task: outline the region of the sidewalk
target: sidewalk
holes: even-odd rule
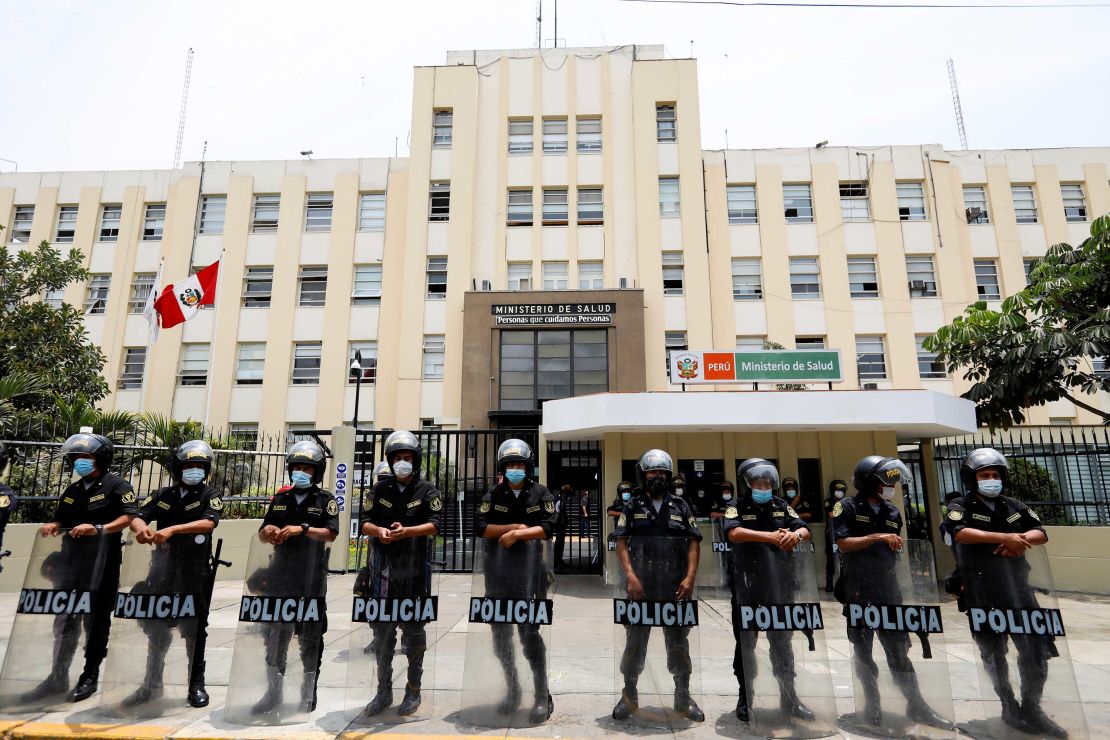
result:
[[[556,712],[543,727],[497,732],[465,725],[459,719],[471,576],[452,573],[441,578],[438,633],[434,668],[428,664],[423,700],[432,703],[430,719],[394,727],[351,725],[344,714],[352,575],[334,577],[329,580],[329,623],[319,691],[319,705],[310,723],[275,727],[245,727],[224,722],[222,707],[228,681],[242,582],[220,582],[214,595],[207,654],[210,707],[188,710],[160,721],[128,725],[98,714],[98,697],[54,712],[23,716],[0,716],[0,732],[11,738],[90,737],[133,738],[343,738],[351,740],[377,735],[420,737],[517,737],[600,738],[613,733],[658,736],[747,738],[733,714],[737,687],[731,672],[733,642],[727,602],[719,593],[701,592],[700,635],[701,705],[707,717],[704,725],[676,732],[634,728],[616,723],[609,717],[614,702],[616,665],[610,589],[598,577],[560,576],[553,599],[555,618],[549,650],[549,674]],[[1110,737],[1110,598],[1067,593],[1061,600],[1071,654],[1091,737]],[[944,609],[950,675],[957,721],[977,716],[978,679],[965,618],[949,604]],[[852,690],[847,645],[838,604],[828,603],[823,606],[834,686],[840,712],[850,711]],[[0,649],[6,649],[14,614],[17,594],[0,594]],[[290,650],[290,665],[297,663],[295,641]],[[136,681],[141,679],[142,663],[136,660]],[[135,646],[137,656],[145,655],[145,646]],[[350,698],[364,704],[371,696]],[[881,649],[876,645],[876,659],[882,661]],[[915,641],[914,659],[921,657]]]

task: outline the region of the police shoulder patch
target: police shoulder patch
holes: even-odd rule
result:
[[[832,515],[834,518],[841,515],[843,511],[843,506],[841,501],[837,501],[832,510]]]
[[[152,496],[148,496],[140,502],[139,506],[145,506],[149,504],[153,501],[153,497]]]
[[[327,501],[326,507],[326,511],[328,515],[332,516],[336,516],[339,512],[339,508],[337,503],[334,499]]]
[[[442,510],[443,506],[442,500],[440,496],[435,496],[429,503],[429,508],[433,511],[437,512]]]
[[[696,529],[697,527],[696,519],[694,516],[690,516],[688,520],[691,527]]]
[[[623,513],[619,516],[617,526],[620,527],[626,527],[626,517]]]
[[[554,501],[550,500],[546,500],[543,504],[544,508],[547,513],[554,513],[555,509]]]
[[[1039,522],[1040,521],[1039,517],[1035,511],[1033,509],[1029,508],[1027,510],[1030,516],[1035,520]]]
[[[963,512],[956,510],[952,510],[950,509],[948,513],[948,518],[953,521],[959,521],[963,519]]]
[[[221,511],[224,505],[220,497],[214,495],[209,501],[209,508],[216,511]]]
[[[786,510],[789,515],[793,518],[799,518],[797,514],[794,509],[790,506],[788,505]]]
[[[121,496],[121,501],[126,504],[134,503],[136,500],[136,494],[132,491],[127,491]]]
[[[488,513],[490,510],[491,506],[489,501],[483,501],[479,508],[479,512],[483,514]]]
[[[735,506],[730,506],[726,508],[725,517],[733,519],[737,518],[738,512]]]
[[[0,509],[7,509],[10,505],[10,497],[7,495],[0,495]]]

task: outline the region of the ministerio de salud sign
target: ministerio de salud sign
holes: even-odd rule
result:
[[[613,315],[616,311],[616,303],[555,303],[551,304],[495,304],[490,307],[497,326],[587,325],[595,325],[608,326],[613,324]]]
[[[747,382],[839,382],[843,380],[839,350],[773,350],[726,352],[684,350],[669,352],[672,384],[726,383]]]

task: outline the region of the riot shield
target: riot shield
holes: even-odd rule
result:
[[[746,542],[731,544],[733,592],[732,617],[738,663],[734,662],[734,672],[742,665],[743,689],[746,693],[752,731],[766,737],[813,738],[829,736],[835,732],[836,709],[824,629],[825,617],[817,592],[815,555],[812,542],[801,542],[789,553],[775,545],[761,542]]]
[[[842,727],[851,732],[870,736],[930,738],[952,737],[956,734],[948,662],[932,547],[928,540],[904,540],[902,552],[894,552],[883,541],[870,548],[843,554],[844,615],[846,623],[854,682],[854,711],[839,718]]]
[[[706,537],[703,541],[703,550],[702,559],[699,565],[699,584],[719,589],[724,588],[730,588],[732,565],[731,545],[724,530],[724,518],[718,518],[711,521],[710,529],[712,537]],[[704,550],[706,540],[710,541],[711,554],[708,559],[712,566],[706,574],[712,577],[702,580],[702,566],[707,561]]]
[[[109,548],[116,545],[114,536],[106,535],[72,538],[65,529],[55,537],[35,537],[0,676],[0,707],[5,711],[32,711],[65,701],[65,694],[76,685],[82,663],[79,650],[87,639],[93,612],[100,597],[97,592],[109,563]]]
[[[547,720],[551,707],[548,679],[548,654],[551,644],[553,576],[553,550],[548,540],[519,541],[506,549],[494,537],[477,541],[468,616],[469,620],[464,668],[461,719],[468,724],[484,727],[532,727]]]
[[[615,715],[615,719],[635,726],[676,730],[700,725],[688,717],[689,700],[700,701],[699,648],[699,605],[696,588],[686,599],[679,599],[676,592],[687,571],[689,539],[684,537],[627,537],[618,539],[618,558],[622,547],[626,549],[630,565],[641,587],[640,593],[630,589],[627,574],[623,572],[614,592],[615,702],[626,704],[631,711],[625,720]]]
[[[431,537],[420,537],[388,544],[371,539],[368,549],[368,565],[358,578],[351,611],[352,628],[349,637],[346,695],[347,717],[360,725],[398,724],[428,718],[432,712],[438,617],[438,574],[433,572],[430,555]],[[384,709],[368,705],[379,694],[390,697]],[[419,705],[404,704],[413,694],[419,697]]]
[[[1015,559],[994,554],[995,545],[956,545],[957,562],[964,589],[961,608],[965,607],[973,644],[970,650],[978,662],[981,699],[979,717],[959,727],[972,737],[1007,738],[1030,736],[1087,738],[1087,729],[1066,638],[1066,613],[1060,609],[1045,548],[1038,545]]]
[[[239,607],[238,622],[224,716],[236,724],[288,724],[308,721],[318,674],[326,625],[326,566],[329,549],[326,544],[298,535],[279,545],[271,545],[255,537],[249,550],[243,594]]]

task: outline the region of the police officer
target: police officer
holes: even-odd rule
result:
[[[140,544],[154,544],[149,574],[142,587],[153,593],[178,593],[195,595],[197,605],[195,634],[184,634],[192,661],[187,699],[192,707],[207,707],[210,698],[205,688],[205,651],[209,602],[208,586],[211,574],[211,533],[218,524],[223,505],[217,490],[206,483],[215,458],[212,448],[202,440],[191,440],[179,446],[170,457],[170,471],[175,483],[157,490],[142,502],[138,515],[131,520],[130,527]],[[125,707],[137,706],[160,697],[163,692],[163,672],[166,654],[172,641],[171,632],[173,625],[165,620],[141,620],[149,640],[146,664],[146,675],[142,685],[122,702]],[[150,528],[150,523],[157,523],[157,532]]]
[[[725,480],[720,485],[719,494],[713,505],[709,515],[712,520],[720,520],[724,519],[727,508],[736,506],[735,499],[735,490],[732,481]]]
[[[4,533],[13,508],[15,491],[9,486],[0,481],[0,548],[2,548]],[[2,475],[8,464],[9,460],[9,456],[4,444],[0,441],[0,475]]]
[[[808,522],[812,521],[813,515],[811,504],[806,496],[801,492],[798,480],[792,477],[782,478],[782,485],[783,497],[803,521]]]
[[[740,690],[735,715],[743,722],[749,721],[755,670],[755,649],[758,632],[741,629],[738,608],[741,604],[789,604],[794,602],[794,579],[790,571],[791,563],[787,555],[801,542],[810,540],[809,528],[784,498],[774,495],[779,483],[777,469],[770,461],[760,458],[751,458],[740,463],[737,472],[743,495],[738,504],[727,506],[723,527],[733,549],[732,612],[733,631],[736,641],[733,666]],[[772,670],[779,684],[781,714],[812,721],[816,715],[798,699],[795,687],[795,670],[790,631],[768,631],[767,635]],[[746,671],[744,657],[752,670]]]
[[[100,665],[106,654],[122,555],[122,531],[138,512],[134,490],[128,482],[108,471],[114,456],[114,446],[108,438],[97,434],[79,433],[69,437],[62,446],[61,453],[65,463],[80,477],[64,490],[50,521],[40,527],[40,536],[58,536],[64,528],[68,531],[62,545],[62,560],[80,567],[79,581],[89,582],[91,573],[96,568],[101,535],[106,537],[102,576],[95,594],[92,613],[82,618],[74,615],[60,616],[56,625],[52,671],[49,677],[24,697],[30,702],[66,690],[69,667],[80,636],[80,627],[83,620],[86,635],[85,664],[77,685],[68,696],[74,702],[86,699],[97,690]]]
[[[259,530],[259,539],[275,546],[268,576],[276,594],[287,596],[323,597],[326,593],[326,544],[335,541],[339,530],[338,505],[332,493],[321,487],[326,467],[326,457],[322,448],[314,442],[305,440],[294,443],[287,451],[286,468],[292,484],[279,490],[271,500]],[[293,635],[297,634],[304,673],[313,673],[313,681],[302,685],[300,710],[311,712],[316,708],[316,692],[324,645],[323,637],[327,630],[326,609],[319,622],[290,624],[282,623],[267,625],[265,660],[267,676],[267,689],[263,697],[252,709],[252,714],[261,715],[272,711],[280,705],[289,644]]]
[[[1030,567],[1024,557],[1026,551],[1047,541],[1047,534],[1037,515],[1022,502],[1004,494],[1008,484],[1008,462],[1000,452],[990,447],[972,450],[961,465],[960,476],[966,492],[963,497],[949,502],[947,517],[950,532],[956,544],[957,560],[963,583],[963,597],[968,607],[1037,608],[1038,604],[1028,578]],[[983,662],[1002,705],[1002,721],[1016,729],[1029,733],[1041,733],[1055,737],[1066,737],[1068,732],[1042,710],[1041,701],[1048,673],[1048,660],[1057,654],[1051,637],[973,632]],[[1021,701],[1019,705],[1008,676],[1007,639],[1014,640],[1021,683]]]
[[[616,495],[611,504],[607,507],[606,514],[611,517],[616,521],[624,511],[624,508],[631,499],[633,488],[632,484],[627,481],[622,481],[618,484]]]
[[[835,479],[829,483],[829,496],[824,500],[825,525],[825,592],[833,592],[837,561],[839,557],[835,544],[833,520],[833,510],[837,502],[841,501],[845,497],[847,490],[847,483],[840,479]]]
[[[617,539],[617,556],[626,578],[628,598],[633,600],[670,601],[690,599],[695,585],[702,537],[692,509],[686,501],[672,494],[673,463],[669,453],[652,448],[643,454],[637,464],[637,481],[639,485],[618,521],[614,534]],[[704,714],[688,691],[692,669],[688,638],[691,627],[670,626],[662,628],[667,651],[667,667],[675,682],[674,709],[693,721],[704,722]],[[642,625],[627,625],[626,644],[619,667],[625,680],[622,695],[612,712],[613,719],[626,720],[638,707],[637,681],[644,668],[651,627]]]
[[[410,431],[398,430],[388,435],[384,448],[385,461],[390,465],[392,476],[376,484],[362,514],[360,532],[371,537],[370,593],[375,596],[393,598],[430,597],[430,541],[442,528],[443,498],[435,486],[420,477],[422,453],[416,437]],[[405,693],[397,712],[402,716],[413,715],[420,705],[423,662],[427,646],[426,625],[422,622],[374,623],[373,628],[378,664],[378,691],[366,708],[366,715],[375,716],[393,704],[392,666],[399,627],[408,663]]]
[[[860,460],[853,471],[852,484],[858,494],[842,500],[832,507],[835,541],[841,553],[844,585],[844,612],[847,617],[847,603],[868,604],[903,604],[903,597],[899,589],[895,562],[905,543],[900,534],[903,525],[900,510],[893,504],[899,485],[908,486],[913,478],[904,464],[896,459],[872,454]],[[878,634],[892,677],[906,700],[906,716],[911,720],[944,729],[954,728],[953,723],[936,713],[926,702],[921,693],[913,664],[909,657],[911,642],[908,633],[882,630]],[[865,694],[864,719],[873,726],[880,727],[883,721],[878,681],[878,668],[872,657],[875,630],[848,627],[847,634],[853,650],[854,670]]]

